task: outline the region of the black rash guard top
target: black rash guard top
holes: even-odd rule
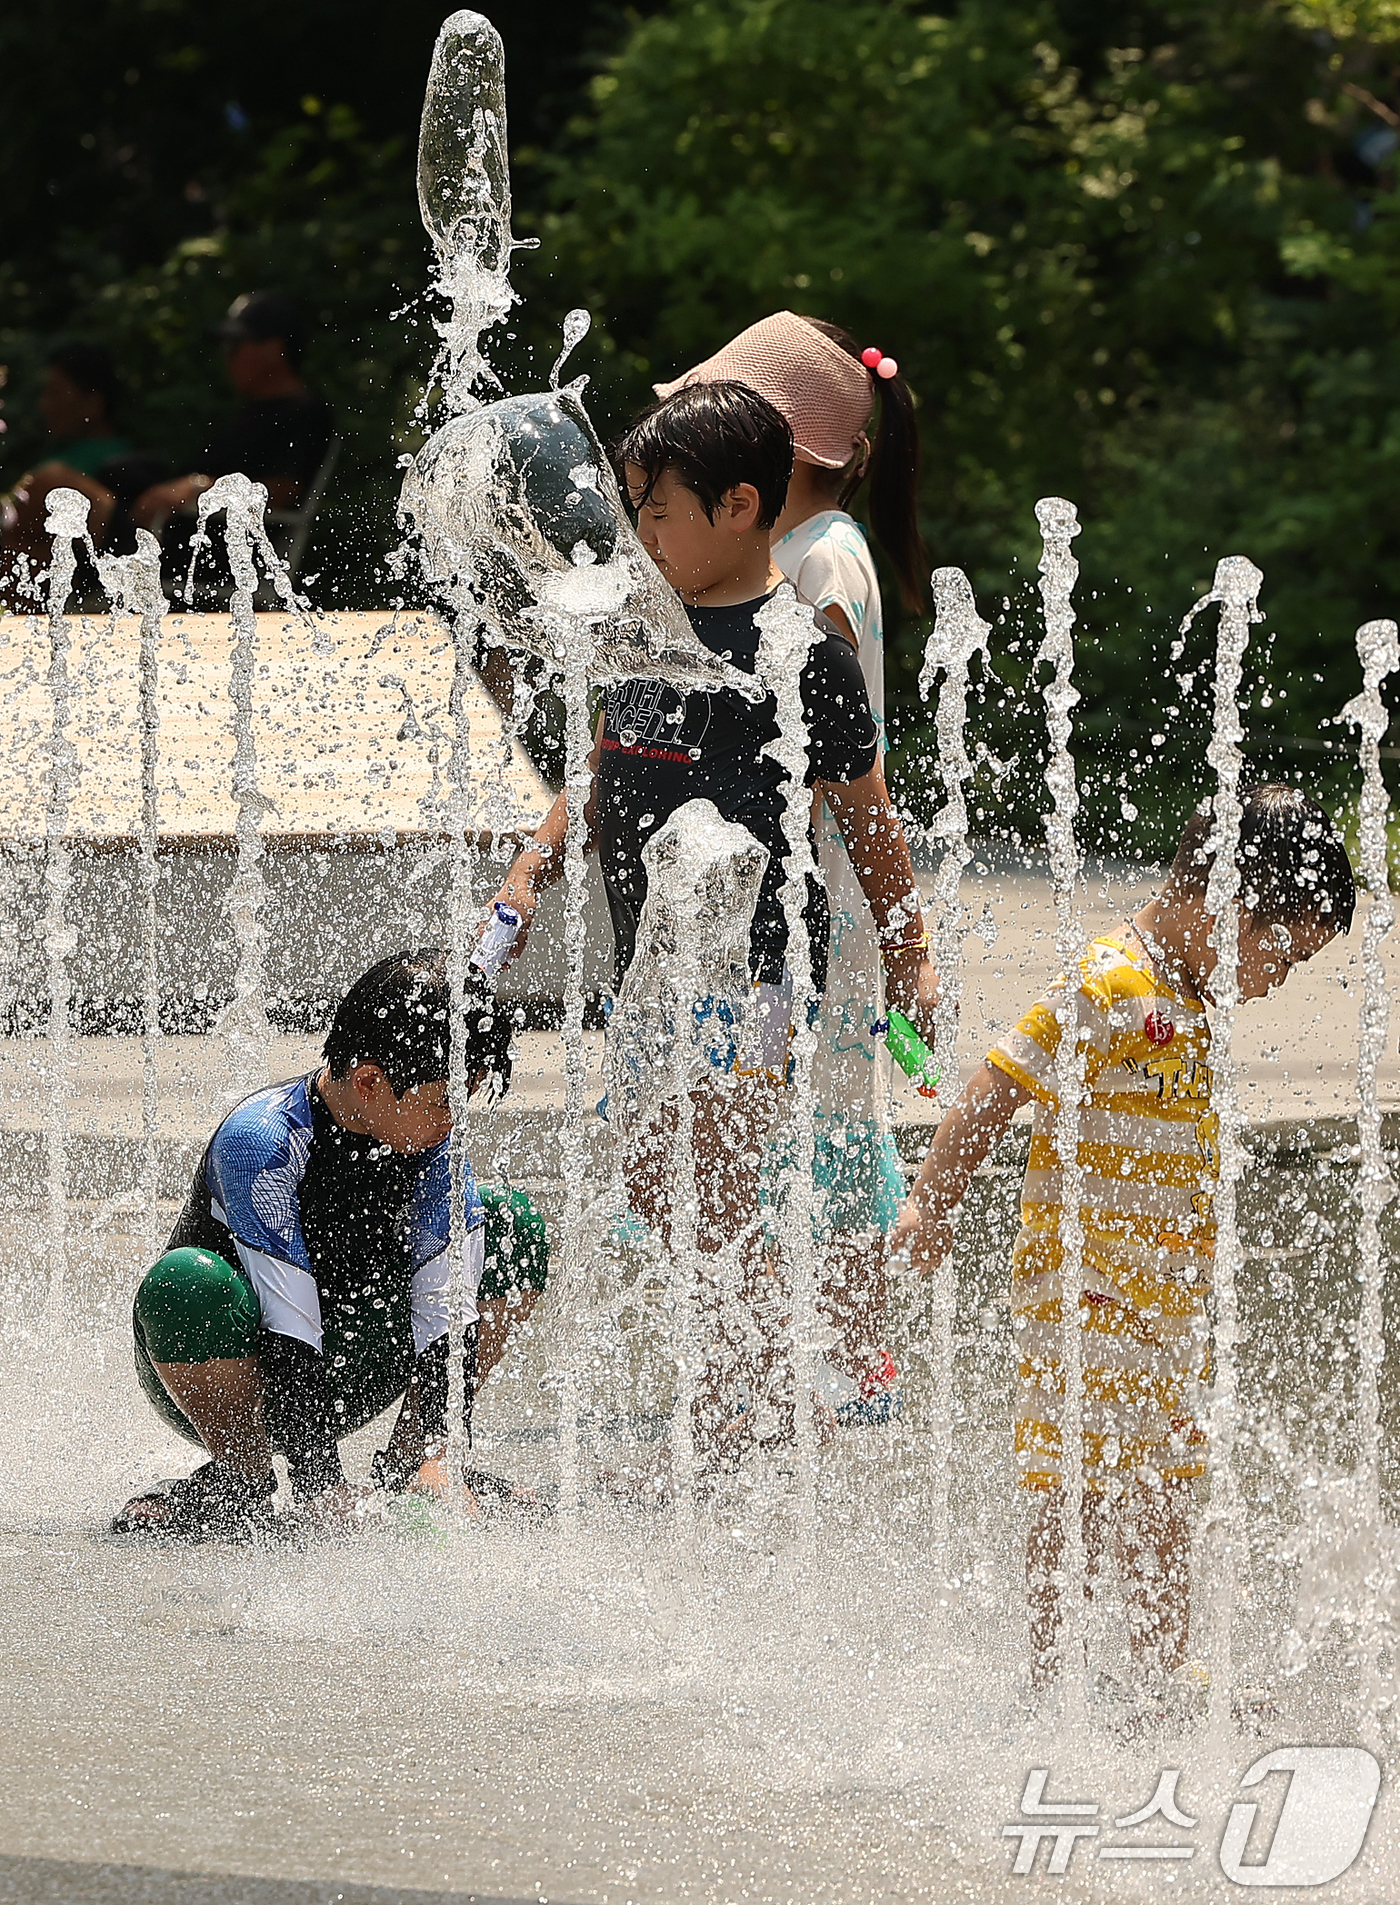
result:
[[[681,694],[656,680],[632,680],[607,688],[597,784],[596,819],[601,870],[614,930],[616,954],[615,986],[619,987],[634,953],[637,927],[647,888],[642,849],[675,810],[693,797],[711,800],[724,820],[747,827],[770,855],[754,913],[749,962],[754,980],[776,984],[782,981],[788,933],[780,902],[787,855],[783,830],[787,772],[761,750],[779,734],[773,696],[754,704],[733,690]],[[877,757],[877,732],[855,648],[830,622],[813,610],[822,638],[813,647],[801,677],[802,702],[808,728],[806,781],[846,784],[871,772]],[[747,673],[754,673],[759,637],[755,616],[771,596],[727,607],[687,607],[691,627],[705,647]],[[806,918],[811,939],[814,982],[819,990],[825,983],[828,919],[824,887],[810,878]]]

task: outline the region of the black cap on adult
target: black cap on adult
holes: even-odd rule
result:
[[[305,342],[306,322],[300,307],[292,298],[275,291],[253,291],[236,297],[224,319],[212,328],[212,334],[226,345],[277,338],[283,341],[293,362],[299,360]]]

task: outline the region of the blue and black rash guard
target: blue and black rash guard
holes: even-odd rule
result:
[[[416,1153],[398,1153],[336,1123],[315,1088],[315,1073],[255,1093],[235,1107],[217,1129],[194,1175],[189,1198],[167,1248],[203,1247],[242,1267],[260,1299],[265,1412],[270,1440],[287,1455],[295,1492],[303,1499],[344,1479],[336,1443],[348,1417],[361,1421],[396,1399],[416,1374],[425,1439],[436,1440],[444,1433],[450,1261],[450,1142]],[[463,1321],[473,1323],[484,1250],[483,1205],[466,1168],[463,1286],[470,1293]]]

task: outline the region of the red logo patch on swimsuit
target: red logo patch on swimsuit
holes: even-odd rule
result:
[[[1164,1046],[1174,1038],[1175,1027],[1173,1022],[1155,1010],[1147,1012],[1144,1022],[1144,1032],[1149,1042],[1155,1046]]]

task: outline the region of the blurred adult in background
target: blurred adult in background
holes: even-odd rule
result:
[[[129,513],[134,525],[156,530],[178,512],[190,510],[218,476],[237,471],[266,486],[272,508],[296,508],[323,461],[334,431],[331,408],[308,387],[301,369],[306,340],[306,323],[300,308],[289,298],[274,291],[256,291],[238,297],[214,332],[222,344],[227,378],[244,401],[233,417],[209,437],[198,470],[150,485],[134,500]]]
[[[119,385],[112,358],[101,346],[74,341],[55,347],[48,355],[37,405],[52,438],[49,456],[23,475],[0,501],[0,599],[16,607],[28,577],[47,567],[51,547],[44,529],[48,493],[63,486],[79,491],[90,500],[90,524],[95,543],[102,543],[118,507],[118,497],[107,479],[110,465],[131,453],[132,446],[114,424]]]

